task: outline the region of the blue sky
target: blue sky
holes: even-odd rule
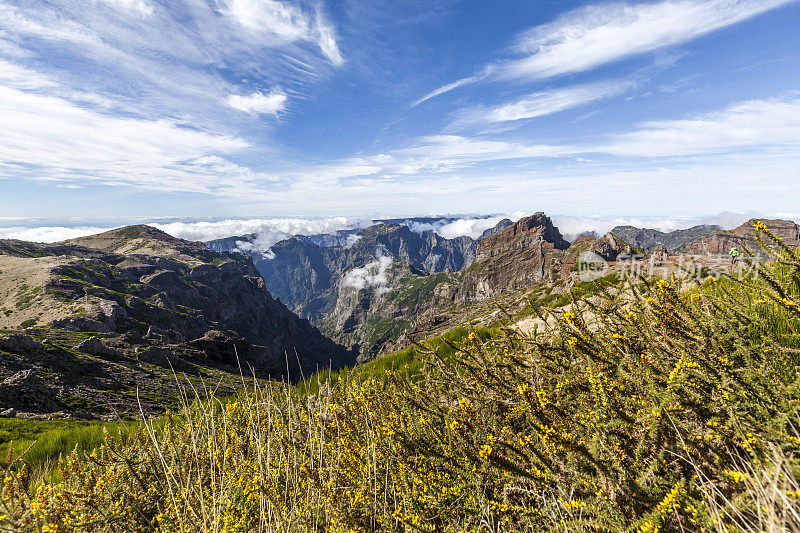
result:
[[[679,0],[640,2],[379,0],[320,2],[265,0],[13,0],[0,0],[0,217],[206,217],[370,215],[401,216],[440,213],[554,212],[581,215],[695,216],[723,211],[800,212],[800,3],[787,0]]]

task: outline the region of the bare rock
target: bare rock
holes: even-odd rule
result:
[[[189,272],[188,277],[190,279],[200,281],[205,281],[212,278],[217,274],[217,269],[214,265],[208,264],[202,264],[195,267]]]
[[[84,332],[89,332],[110,333],[111,329],[105,323],[95,320],[83,317],[69,317],[67,318],[57,319],[51,322],[50,326],[58,329],[62,329],[67,331]]]
[[[554,226],[550,218],[540,212],[524,218],[484,239],[478,244],[476,261],[481,261],[514,250],[522,248],[540,248],[565,250],[569,248],[569,243],[562,236],[557,227]]]
[[[185,341],[185,336],[180,331],[163,329],[155,326],[149,326],[146,334],[145,339],[168,343],[179,343]]]
[[[0,404],[9,405],[14,409],[29,409],[41,412],[53,411],[58,405],[57,399],[58,389],[36,375],[31,368],[18,372],[7,378],[0,385]]]
[[[161,366],[168,366],[171,364],[175,364],[179,360],[174,355],[171,349],[160,347],[151,347],[138,351],[136,355],[139,361]]]
[[[126,332],[122,335],[122,339],[125,343],[133,345],[140,345],[146,343],[143,335],[136,331],[131,330]]]
[[[89,312],[89,318],[98,322],[105,324],[112,331],[116,329],[118,321],[127,316],[127,312],[116,302],[112,300],[101,300],[98,304],[94,305]]]
[[[83,341],[78,345],[77,349],[82,352],[92,355],[104,357],[120,357],[124,356],[124,352],[118,349],[112,348],[106,345],[97,337],[91,337]]]
[[[606,233],[602,238],[597,240],[591,245],[590,250],[607,261],[616,261],[619,256],[626,256],[630,257],[632,253],[631,246],[611,233]]]
[[[32,353],[37,351],[42,348],[42,345],[29,336],[22,334],[16,333],[6,336],[0,336],[0,349],[7,351],[21,353]]]
[[[756,239],[756,231],[754,227],[754,222],[761,222],[769,229],[771,233],[779,238],[790,248],[797,248],[800,243],[800,227],[795,222],[788,220],[753,219],[730,231],[716,231],[713,235],[702,238],[690,244],[685,248],[691,253],[726,254],[734,247],[741,249],[745,248],[756,255],[765,253]],[[768,239],[763,239],[769,250],[773,250],[777,247]]]
[[[163,270],[147,276],[140,277],[140,282],[157,288],[172,296],[175,295],[181,295],[187,286],[181,279],[179,274],[173,270]]]
[[[13,408],[7,408],[9,409],[4,409],[0,410],[0,417],[5,418],[15,418],[17,414],[17,410]]]
[[[82,297],[86,294],[83,286],[79,283],[72,280],[53,277],[44,285],[44,292],[50,295],[57,300],[68,301],[77,299]]]
[[[188,348],[195,350],[201,351],[207,359],[218,363],[234,365],[237,364],[237,357],[244,361],[250,353],[251,347],[246,341],[234,337],[224,332],[217,330],[208,330],[203,337],[185,343]]]
[[[141,309],[147,306],[146,302],[142,299],[138,297],[134,296],[128,296],[126,299],[126,304],[130,307],[134,309]]]

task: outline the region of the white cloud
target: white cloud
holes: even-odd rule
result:
[[[33,242],[41,242],[48,243],[57,242],[69,239],[93,235],[106,231],[111,228],[88,226],[77,226],[73,227],[57,226],[42,226],[38,227],[0,227],[0,239],[14,239]]]
[[[154,226],[176,237],[198,241],[208,241],[221,238],[254,234],[258,234],[256,249],[266,251],[275,243],[295,235],[311,235],[327,233],[334,233],[339,230],[350,229],[364,227],[370,223],[369,219],[358,217],[339,217],[307,218],[232,219],[217,221],[155,223]]]
[[[115,110],[141,117],[177,117],[199,129],[234,125],[242,118],[231,114],[226,99],[227,94],[247,94],[228,79],[241,79],[249,88],[279,82],[301,96],[305,84],[329,70],[330,57],[338,54],[334,29],[324,18],[321,7],[306,14],[293,2],[271,2],[297,14],[304,31],[275,30],[282,34],[245,30],[224,4],[221,11],[214,6],[224,0],[160,3],[149,0],[88,0],[80,2],[49,2],[45,0],[26,0],[15,2],[0,1],[0,57],[18,58],[76,92],[93,93],[115,103]],[[322,49],[305,46],[312,33]],[[281,98],[272,97],[269,108],[273,110]],[[225,78],[218,73],[221,67],[228,74]]]
[[[432,91],[416,101],[412,103],[410,107],[414,107],[428,100],[457,88],[477,81],[483,78],[485,76],[473,76],[464,78],[443,86]]]
[[[0,58],[0,84],[4,86],[21,90],[37,90],[47,88],[57,87],[58,84],[46,76],[11,62],[6,61]]]
[[[315,43],[330,61],[335,65],[339,65],[344,62],[336,42],[334,30],[324,19],[320,11],[312,14],[306,13],[297,5],[287,2],[282,2],[275,0],[227,0],[227,6],[226,13],[244,29],[260,37],[269,37],[288,42],[292,42],[301,40]]]
[[[232,219],[209,221],[201,220],[160,222],[144,218],[112,224],[96,225],[81,223],[74,225],[35,225],[38,220],[21,217],[0,217],[0,222],[13,222],[19,225],[0,228],[0,238],[10,238],[40,242],[54,242],[77,237],[98,234],[129,223],[148,224],[176,237],[188,240],[205,242],[217,239],[258,233],[258,237],[250,249],[265,252],[276,242],[297,235],[311,235],[325,233],[334,233],[339,230],[366,227],[372,223],[371,219],[362,217],[352,217],[336,216],[320,218],[272,218]]]
[[[725,152],[754,147],[766,147],[772,150],[788,149],[795,150],[800,146],[800,97],[786,99],[752,100],[733,104],[724,110],[710,113],[695,118],[680,120],[656,121],[644,123],[640,129],[615,136],[611,143],[598,147],[598,151],[624,156],[656,157],[661,156],[684,156]]]
[[[480,237],[486,230],[494,227],[503,219],[508,218],[515,221],[524,216],[524,212],[517,212],[507,214],[499,215],[471,217],[464,217],[453,220],[450,216],[431,222],[421,222],[412,220],[408,220],[404,222],[411,230],[420,233],[429,231],[434,232],[443,237],[448,239],[452,239],[464,236],[468,236],[474,239]]]
[[[368,177],[374,180],[391,180],[400,176],[411,176],[432,173],[439,174],[469,167],[482,162],[532,158],[547,158],[571,153],[571,149],[555,146],[491,140],[452,135],[432,135],[422,137],[409,147],[369,156],[349,158],[313,166],[285,177],[297,180],[296,185],[311,187],[307,190],[318,195],[320,186],[342,186],[341,180],[348,180],[346,185],[354,188],[366,183],[352,178]],[[372,186],[386,185],[385,181],[381,183],[373,181]],[[401,185],[395,179],[392,185]]]
[[[6,176],[14,176],[15,170],[34,175],[36,180],[57,182],[62,185],[90,182],[113,186],[124,185],[159,191],[191,191],[232,196],[244,196],[267,192],[261,187],[271,176],[257,174],[221,157],[244,150],[250,144],[241,138],[193,129],[171,120],[149,120],[116,116],[91,109],[62,98],[23,91],[3,84],[0,78],[0,166],[6,166]],[[26,166],[19,171],[14,162],[24,162]]]
[[[147,0],[99,0],[99,1],[116,9],[126,12],[137,14],[141,16],[147,17],[153,14],[154,8],[152,4]]]
[[[240,95],[228,95],[226,101],[231,107],[249,113],[278,115],[278,113],[284,110],[286,105],[287,96],[283,91],[277,90],[273,90],[268,93],[254,93],[246,96]]]
[[[567,74],[591,70],[603,65],[670,46],[679,45],[720,29],[743,21],[773,9],[789,4],[794,0],[663,0],[659,2],[625,3],[608,3],[580,8],[567,12],[552,22],[534,27],[520,35],[512,52],[516,58],[488,64],[480,75],[443,86],[427,95],[422,101],[476,80],[485,78],[500,79],[528,78],[541,80]]]
[[[342,285],[360,290],[372,289],[377,295],[384,294],[390,291],[388,275],[392,267],[393,261],[392,257],[380,254],[377,259],[359,268],[353,269],[347,272],[342,280]]]
[[[498,123],[516,121],[548,115],[587,104],[618,95],[637,85],[632,81],[606,81],[559,88],[530,94],[516,100],[492,107],[480,106],[465,109],[457,113],[454,123],[455,127],[485,123]]]
[[[362,235],[354,234],[350,234],[346,239],[345,247],[348,248],[352,247],[356,244],[363,238]]]
[[[596,68],[601,65],[668,46],[680,44],[787,4],[793,0],[668,0],[663,2],[630,4],[620,3],[586,7],[566,13],[554,22],[533,28],[518,38],[517,52],[530,55],[500,65],[498,75],[502,77],[530,77],[539,79]]]

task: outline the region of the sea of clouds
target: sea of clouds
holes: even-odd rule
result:
[[[275,243],[295,235],[312,235],[366,227],[375,222],[373,218],[336,216],[315,218],[263,218],[206,220],[194,219],[159,219],[124,221],[98,221],[76,220],[51,223],[44,219],[0,218],[0,238],[50,243],[99,233],[132,223],[152,225],[176,237],[197,241],[207,241],[227,237],[256,234],[256,239],[243,245],[249,249],[243,251],[259,251],[267,255]],[[670,231],[700,224],[717,224],[724,228],[733,228],[753,217],[783,218],[800,221],[800,213],[766,213],[724,213],[708,216],[666,216],[658,217],[624,216],[615,217],[593,216],[551,215],[554,222],[568,241],[583,233],[593,231],[601,235],[619,224]],[[446,238],[465,236],[476,238],[504,218],[516,221],[527,213],[515,212],[501,214],[430,217],[433,221],[406,220],[405,224],[416,232],[433,231]],[[353,235],[350,245],[358,238]]]

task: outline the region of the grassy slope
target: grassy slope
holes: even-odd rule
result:
[[[121,432],[129,432],[137,427],[140,423],[129,421],[104,422],[94,421],[12,419],[0,419],[0,457],[19,456],[24,455],[24,461],[37,477],[45,475],[53,481],[58,480],[58,473],[53,468],[63,454],[76,450],[80,453],[92,451],[104,442],[104,430],[114,434]]]

